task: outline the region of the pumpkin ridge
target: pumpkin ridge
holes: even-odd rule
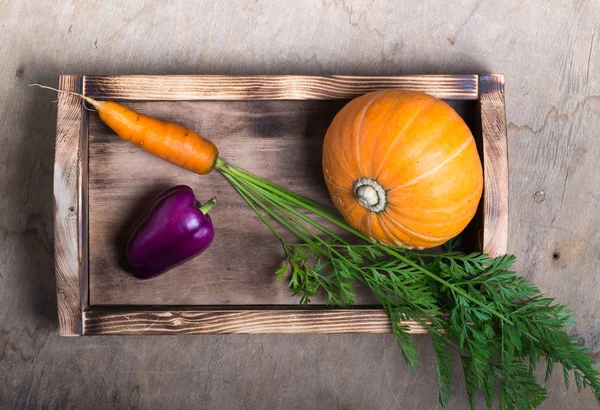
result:
[[[386,221],[383,217],[381,213],[376,213],[375,215],[379,220],[380,226],[381,224],[382,231],[390,242],[403,247],[408,247],[405,243],[398,238],[390,229],[387,225]]]
[[[381,221],[379,217],[378,218],[379,214],[375,213],[369,213],[367,218],[371,219],[371,229],[374,236],[379,243],[383,243],[387,245],[392,246],[396,244],[392,241],[391,241],[381,225]]]
[[[409,230],[417,230],[421,235],[431,237],[449,238],[461,232],[467,226],[463,223],[468,223],[472,218],[477,210],[466,209],[459,214],[454,214],[452,219],[441,219],[436,215],[412,215],[403,213],[400,207],[396,206],[390,206],[387,214],[391,219]]]
[[[343,151],[343,147],[339,147],[338,150],[337,155],[334,154],[333,159],[339,161],[341,167],[348,176],[350,176],[350,179],[354,179],[352,169],[354,168],[349,165],[346,157],[346,153]],[[343,127],[338,127],[337,131],[338,135],[335,140],[338,141],[343,140]]]
[[[390,217],[391,222],[400,228],[403,229],[407,232],[426,241],[431,242],[437,243],[441,240],[446,241],[456,236],[456,234],[451,235],[447,235],[436,237],[430,236],[425,234],[419,233],[407,227],[396,220]]]
[[[390,189],[389,192],[392,192],[406,187],[412,185],[420,180],[438,172],[441,169],[453,160],[457,158],[473,141],[472,137],[470,135],[461,145],[457,150],[457,151],[440,163],[435,166],[424,173],[416,177],[400,186]]]
[[[437,144],[442,137],[443,139],[445,130],[441,130],[437,135],[434,134],[432,138],[431,138],[423,145],[422,145],[418,151],[412,151],[410,156],[404,159],[408,160],[406,161],[411,161],[416,158],[417,158],[425,151],[426,151],[432,147],[430,146]],[[410,131],[407,128],[406,132]]]
[[[405,231],[408,233],[418,237],[426,241],[431,242],[438,242],[441,240],[447,240],[457,235],[444,236],[438,237],[434,237],[422,234],[410,229],[393,218],[391,217],[390,217],[386,219],[388,219],[399,228]]]
[[[447,212],[461,207],[472,200],[472,199],[481,195],[481,191],[475,191],[469,196],[464,198],[459,202],[455,202],[450,205],[433,209],[426,209],[418,208],[420,209],[401,207],[390,201],[386,204],[396,209],[400,212],[410,212],[414,211],[431,213],[442,212]]]
[[[373,97],[368,101],[362,109],[361,116],[358,123],[356,131],[355,144],[355,154],[358,167],[360,174],[364,176],[365,174],[363,167],[361,163],[360,153],[361,139],[362,131],[361,130],[363,123],[365,117],[369,107],[382,95],[386,92],[384,91],[380,91],[374,93]]]
[[[326,176],[326,183],[331,185],[335,188],[342,191],[348,192],[352,192],[352,189],[345,188],[333,182],[331,178]]]
[[[437,101],[432,98],[429,103],[424,105],[420,110],[416,112],[410,120],[406,122],[403,127],[394,138],[391,144],[389,144],[388,151],[380,161],[379,159],[379,166],[375,173],[374,172],[375,178],[373,179],[378,180],[381,169],[385,164],[389,156],[398,142],[400,137],[405,134],[406,130],[410,127],[419,116],[423,114],[424,111],[434,105]]]
[[[368,219],[367,217],[367,225],[368,235],[369,237],[373,237],[372,224],[371,216],[370,215]]]
[[[347,211],[351,211],[359,204],[355,203],[352,203],[347,209]]]
[[[373,170],[373,156],[372,154],[368,160],[368,164],[367,168],[371,175],[377,176],[376,175],[376,174],[372,172]],[[379,134],[386,124],[386,121],[381,121],[376,131],[372,131],[375,135]],[[392,103],[390,103],[391,106],[395,106],[395,105],[403,96],[403,94],[397,94],[394,99]],[[367,175],[363,174],[363,178]],[[378,180],[375,176],[374,180]]]

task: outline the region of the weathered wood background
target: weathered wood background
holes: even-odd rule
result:
[[[509,251],[518,256],[518,270],[549,294],[576,310],[580,340],[600,359],[600,174],[597,170],[600,147],[598,132],[600,125],[600,1],[515,1],[390,2],[310,1],[279,5],[260,1],[204,2],[133,1],[114,7],[109,2],[43,1],[35,3],[0,0],[0,120],[3,146],[0,157],[0,407],[13,408],[326,408],[437,408],[435,367],[428,336],[415,336],[422,358],[418,376],[403,363],[393,335],[271,335],[59,338],[56,333],[56,298],[53,261],[52,187],[56,110],[49,92],[26,87],[33,82],[55,85],[59,74],[347,74],[368,75],[499,72],[505,74],[509,148],[510,192]],[[541,408],[596,408],[590,392],[565,391],[559,371],[547,384],[550,396]],[[465,393],[459,369],[450,409],[465,409]]]

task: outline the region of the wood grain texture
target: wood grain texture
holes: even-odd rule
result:
[[[331,76],[327,77],[313,76],[212,76],[84,76],[84,94],[96,99],[139,100],[277,100],[321,100],[353,98],[374,90],[396,88],[426,92],[439,98],[450,99],[478,99],[478,86],[477,75],[428,75],[396,77],[348,76]]]
[[[380,309],[357,309],[303,310],[296,309],[278,310],[182,310],[163,311],[138,309],[120,310],[122,309],[96,310],[84,311],[84,335],[137,334],[226,334],[243,333],[247,334],[266,333],[296,334],[311,333],[321,334],[334,333],[391,333],[391,327],[387,314]],[[429,331],[417,321],[402,321],[403,325],[408,327],[410,334],[424,334]]]
[[[300,297],[292,295],[286,281],[276,282],[274,273],[285,261],[281,243],[259,219],[241,197],[218,172],[199,176],[160,159],[119,138],[92,113],[89,118],[89,247],[90,305],[282,305],[297,306]],[[272,101],[189,101],[185,102],[137,101],[127,103],[131,108],[145,114],[182,124],[210,139],[219,147],[221,157],[229,162],[323,204],[332,204],[322,175],[321,160],[322,142],[328,126],[337,112],[346,104],[347,100]],[[135,221],[145,210],[152,197],[165,188],[178,184],[189,184],[202,202],[216,195],[218,203],[210,212],[216,232],[213,244],[201,256],[163,275],[148,281],[141,281],[123,271],[119,266],[128,232]],[[470,126],[476,138],[480,140],[476,101],[448,101]],[[356,305],[378,305],[377,300],[367,288],[358,283]],[[325,305],[326,295],[320,294],[311,301],[313,305]],[[470,229],[464,236],[465,242],[475,244],[474,233]],[[296,241],[295,236],[286,232],[286,239]],[[341,229],[330,228],[343,236]]]
[[[81,334],[82,318],[81,314],[82,306],[82,290],[80,284],[80,269],[82,260],[88,256],[82,254],[81,234],[82,222],[80,210],[81,206],[82,168],[80,150],[80,135],[83,122],[82,107],[80,100],[76,97],[70,95],[60,94],[58,104],[54,175],[54,224],[55,264],[57,288],[58,318],[58,326],[59,334],[66,336],[75,336]],[[76,92],[81,92],[81,76],[61,76],[59,84],[61,90]]]
[[[498,256],[506,254],[508,250],[508,183],[509,179],[508,168],[508,157],[504,92],[504,75],[480,75],[480,106],[484,156],[484,172],[483,231],[483,250],[491,256]]]
[[[26,87],[33,82],[56,86],[61,73],[112,74],[221,74],[225,75],[286,74],[324,75],[339,74],[392,76],[416,73],[505,72],[510,184],[509,252],[517,256],[516,269],[550,295],[575,310],[578,340],[600,359],[600,215],[599,130],[600,124],[599,1],[484,1],[474,0],[400,3],[396,1],[308,0],[301,2],[232,1],[122,2],[117,9],[110,2],[38,1],[32,7],[26,2],[0,1],[2,32],[0,44],[0,120],[3,146],[0,155],[0,408],[23,409],[95,409],[203,408],[292,409],[439,409],[434,355],[428,335],[411,337],[421,357],[417,374],[404,363],[393,334],[259,335],[106,336],[67,338],[57,336],[53,246],[52,184],[56,115],[53,93]],[[538,409],[599,409],[590,393],[564,387],[560,366],[546,385],[549,397]],[[457,365],[449,410],[463,410],[468,407],[462,372]],[[476,409],[486,408],[483,395],[475,394]]]

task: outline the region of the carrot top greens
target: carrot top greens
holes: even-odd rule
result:
[[[470,403],[473,409],[475,392],[482,389],[488,408],[492,407],[497,392],[500,409],[528,409],[538,406],[546,397],[546,391],[536,380],[536,366],[542,357],[546,362],[546,380],[550,377],[555,363],[561,363],[567,388],[572,374],[578,391],[589,386],[600,404],[600,372],[594,368],[595,362],[566,330],[574,324],[571,312],[565,307],[542,295],[538,288],[512,271],[514,257],[509,255],[493,258],[481,253],[466,254],[453,250],[453,243],[448,243],[448,252],[437,254],[422,254],[399,248],[392,248],[373,241],[348,225],[337,212],[223,161],[213,143],[180,126],[144,117],[144,128],[137,128],[140,115],[114,102],[98,102],[79,94],[74,94],[96,106],[101,119],[123,138],[139,143],[145,150],[192,171],[203,174],[217,168],[281,242],[287,256],[286,265],[277,271],[278,279],[283,280],[289,272],[289,286],[305,306],[319,290],[326,293],[330,305],[349,306],[354,303],[356,282],[364,284],[373,292],[389,316],[403,356],[415,372],[418,365],[418,355],[407,328],[401,322],[410,319],[421,323],[431,334],[438,372],[440,402],[443,407],[449,402],[452,386],[452,356],[449,349],[458,349]],[[361,243],[350,243],[327,227],[336,226],[354,235]],[[291,243],[279,233],[276,224],[293,233],[300,241]],[[163,144],[168,135],[171,145]]]
[[[500,409],[528,409],[536,407],[546,398],[546,391],[536,380],[536,366],[542,357],[546,360],[546,380],[550,377],[555,363],[562,364],[565,383],[568,388],[571,372],[578,390],[589,386],[600,404],[600,372],[594,368],[595,362],[566,330],[574,324],[571,312],[565,307],[542,295],[538,288],[511,270],[515,258],[510,255],[493,258],[481,253],[467,254],[454,250],[455,241],[448,242],[445,254],[423,254],[387,246],[374,242],[346,224],[335,211],[218,159],[216,167],[281,242],[287,257],[286,265],[277,271],[279,281],[289,276],[289,286],[305,306],[320,291],[325,292],[329,305],[350,306],[354,303],[356,282],[364,284],[373,292],[389,316],[403,356],[414,372],[418,365],[418,354],[403,320],[415,320],[430,330],[438,372],[440,404],[445,407],[451,397],[453,360],[449,349],[458,349],[465,378],[471,408],[475,407],[474,394],[482,389],[488,408],[492,408],[496,392]],[[362,239],[360,244],[350,243],[327,227],[334,225]],[[295,244],[284,239],[276,224],[293,233],[301,241]]]

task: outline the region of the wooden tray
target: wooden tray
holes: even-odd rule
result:
[[[120,139],[74,96],[59,95],[54,186],[55,214],[55,256],[58,298],[59,330],[60,335],[136,334],[391,332],[390,321],[367,290],[359,288],[356,306],[351,309],[328,308],[322,299],[315,299],[309,309],[299,309],[285,281],[276,283],[274,273],[284,260],[280,244],[218,172],[202,177],[182,170]],[[238,77],[218,76],[69,76],[60,76],[60,88],[97,98],[117,100],[146,114],[181,123],[215,142],[226,160],[320,202],[330,203],[321,173],[321,144],[326,130],[334,115],[352,98],[376,89],[397,88],[424,91],[449,102],[467,122],[478,142],[484,165],[485,189],[480,211],[463,235],[471,248],[495,255],[507,252],[508,177],[503,75],[368,77],[335,76],[331,77],[281,76]],[[164,188],[178,183],[190,184],[203,202],[216,194],[219,203],[211,212],[217,235],[211,247],[202,256],[158,278],[141,282],[118,268],[124,233],[151,197]],[[406,322],[414,334],[427,332],[417,322]]]

